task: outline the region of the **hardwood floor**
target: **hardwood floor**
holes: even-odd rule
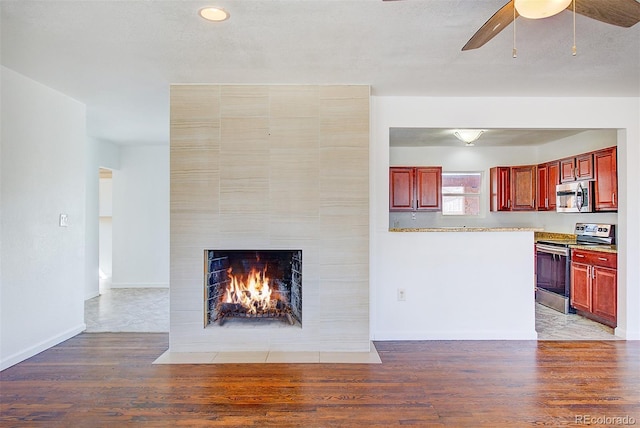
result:
[[[124,426],[327,427],[412,426],[501,427],[579,425],[589,420],[593,426],[597,418],[625,418],[640,426],[640,342],[612,341],[587,342],[531,341],[477,341],[376,342],[383,364],[252,364],[154,365],[150,364],[168,348],[168,333],[84,333],[0,373],[0,420],[2,427],[119,427]]]

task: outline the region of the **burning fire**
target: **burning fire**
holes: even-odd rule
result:
[[[276,301],[271,299],[272,290],[269,285],[269,279],[266,275],[266,267],[261,271],[252,268],[248,275],[236,275],[232,274],[232,268],[228,268],[227,272],[230,282],[226,290],[224,299],[226,303],[240,304],[247,309],[248,313],[255,314],[259,311],[265,311],[275,307]]]

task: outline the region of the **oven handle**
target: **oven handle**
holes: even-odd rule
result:
[[[540,244],[536,244],[536,251],[543,253],[553,254],[568,257],[569,255],[570,249],[565,247],[559,247],[550,245]]]

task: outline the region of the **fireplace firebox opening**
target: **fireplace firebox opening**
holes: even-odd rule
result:
[[[226,320],[237,319],[259,320],[264,319],[272,320],[280,318],[292,325],[302,325],[302,250],[215,250],[207,249],[204,254],[205,264],[205,285],[204,289],[205,311],[205,327],[217,324],[221,326]]]

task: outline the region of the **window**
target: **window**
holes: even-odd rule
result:
[[[482,174],[479,172],[466,172],[456,173],[442,172],[442,198],[443,204],[442,215],[479,216],[480,210]]]

